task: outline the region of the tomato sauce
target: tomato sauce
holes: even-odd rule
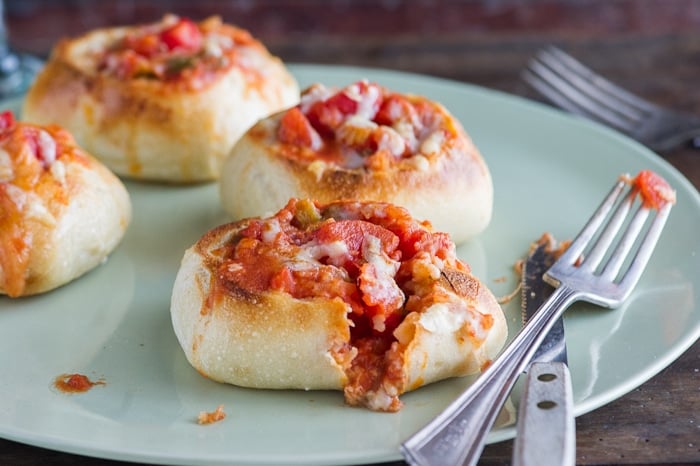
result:
[[[61,392],[66,393],[83,393],[88,391],[98,385],[105,385],[104,380],[93,381],[83,374],[75,373],[71,374],[62,374],[56,377],[53,384],[54,387]]]

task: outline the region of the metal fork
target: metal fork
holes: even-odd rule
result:
[[[654,150],[661,151],[668,150],[691,141],[698,143],[697,139],[700,135],[700,117],[667,109],[652,103],[629,92],[597,74],[569,55],[558,48],[551,46],[538,52],[530,61],[522,74],[522,78],[535,89],[557,106],[576,114],[584,116],[612,127],[643,143]]]
[[[551,296],[527,323],[497,358],[470,387],[433,420],[403,443],[400,449],[406,461],[413,466],[460,465],[475,465],[480,455],[487,435],[518,377],[526,368],[536,350],[554,322],[575,301],[582,300],[612,308],[618,307],[629,296],[639,279],[650,257],[668,217],[673,203],[669,202],[659,209],[651,209],[639,200],[640,194],[624,180],[620,179],[566,251],[544,276],[556,288]]]

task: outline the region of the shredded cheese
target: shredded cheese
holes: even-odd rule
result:
[[[379,133],[378,150],[385,150],[395,157],[400,157],[406,149],[406,143],[400,134],[390,127],[386,126],[382,126],[378,129]]]
[[[273,218],[263,224],[262,231],[262,241],[265,243],[272,243],[277,237],[281,232],[281,228],[279,222],[277,218]]]
[[[421,143],[419,151],[425,155],[429,155],[434,154],[439,152],[441,148],[445,138],[443,132],[438,130],[433,132]]]
[[[37,141],[38,147],[38,151],[40,155],[44,162],[45,166],[49,167],[54,163],[57,157],[57,147],[56,142],[52,136],[43,129],[38,131],[38,136]]]
[[[327,258],[329,264],[342,264],[349,253],[348,244],[341,240],[320,244],[315,241],[309,242],[302,246],[300,251],[295,256],[293,262],[289,265],[292,270],[303,270],[309,268],[314,268],[321,265],[320,259]]]
[[[66,168],[64,163],[57,159],[50,167],[50,173],[61,185],[65,185],[66,181]]]

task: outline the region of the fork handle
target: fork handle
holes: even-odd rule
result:
[[[489,432],[519,375],[526,369],[536,350],[556,319],[561,316],[566,308],[580,297],[580,293],[564,285],[555,289],[550,297],[519,332],[498,358],[477,378],[475,382],[432,421],[405,441],[400,447],[405,459],[411,466],[431,466],[447,464],[454,465],[471,466],[475,465],[483,449],[486,437]]]

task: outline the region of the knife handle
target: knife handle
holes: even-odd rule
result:
[[[517,435],[514,443],[513,466],[573,466],[575,462],[576,437],[570,373],[566,364],[561,362],[533,362],[529,367],[518,415]]]

